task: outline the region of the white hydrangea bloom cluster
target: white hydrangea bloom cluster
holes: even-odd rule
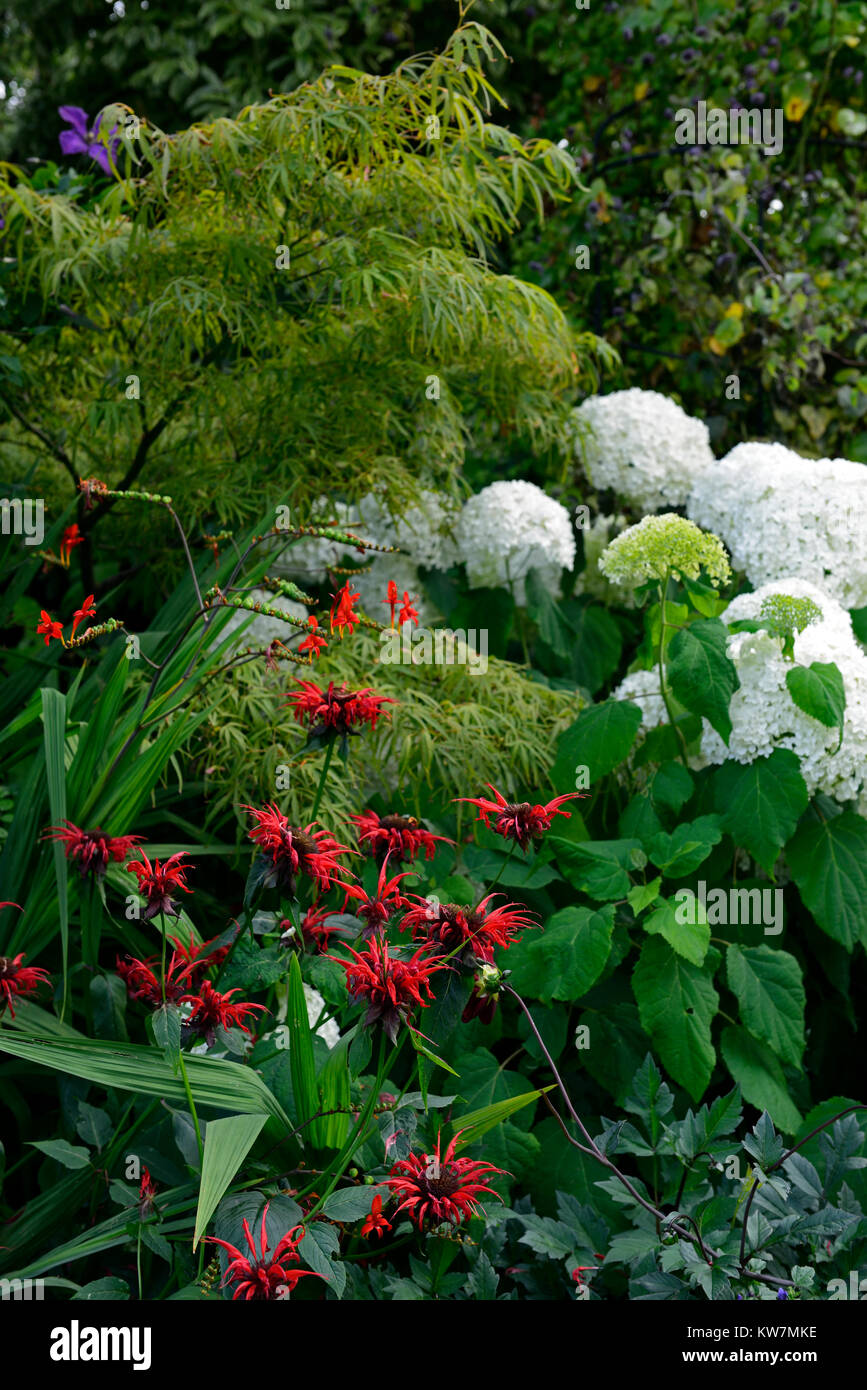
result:
[[[291,650],[306,636],[306,631],[271,616],[261,614],[253,616],[253,621],[240,635],[239,641],[243,646],[264,647],[277,640]],[[306,624],[308,610],[302,604],[266,589],[254,588],[244,595],[261,604],[285,612],[288,616]],[[251,615],[248,610],[234,608],[212,645],[217,645],[239,629]]]
[[[799,757],[803,776],[811,793],[819,790],[843,802],[859,796],[867,778],[867,656],[854,636],[849,613],[826,592],[802,578],[788,576],[736,597],[720,617],[725,623],[758,618],[764,598],[779,594],[810,599],[821,609],[822,619],[810,623],[794,636],[794,663],[808,667],[812,662],[836,663],[842,675],[846,696],[843,739],[838,751],[839,731],[823,725],[796,707],[786,684],[786,675],[793,665],[782,656],[782,640],[763,631],[731,634],[726,649],[736,666],[741,685],[733,695],[730,710],[733,728],[729,745],[705,722],[701,748],[709,763],[718,764],[730,757],[745,764],[770,754],[777,747],[792,749]]]
[[[359,519],[358,534],[373,543],[396,546],[408,555],[415,565],[423,568],[445,570],[457,562],[458,550],[453,534],[461,505],[444,494],[425,488],[419,495],[419,503],[400,515],[393,513],[386,498],[371,493],[362,498],[356,509]]]
[[[320,584],[326,579],[328,569],[339,565],[348,548],[345,544],[319,538],[305,537],[285,546],[275,557],[269,573],[279,577],[292,577],[304,591],[305,584],[315,585]],[[320,524],[332,524],[338,527],[348,526],[352,531],[351,521],[357,520],[357,510],[342,502],[322,497],[318,501],[314,510],[314,516]],[[273,547],[276,553],[283,543],[276,537]],[[365,539],[363,531],[357,532]]]
[[[466,567],[471,588],[504,586],[512,588],[517,603],[522,606],[526,603],[526,576],[531,569],[539,569],[552,592],[558,593],[563,569],[572,569],[575,558],[575,543],[569,511],[535,485],[523,480],[493,482],[466,501],[455,529],[460,555]]]
[[[572,413],[577,426],[575,452],[594,488],[613,490],[619,499],[652,514],[661,507],[684,506],[695,481],[716,466],[705,422],[687,415],[675,401],[657,392],[633,388],[587,399]]]
[[[714,468],[697,477],[688,505],[688,515],[700,525],[711,527],[726,542],[734,568],[744,572],[754,587],[794,574],[818,586],[848,608],[867,606],[867,466],[843,459],[806,459],[779,443],[739,443]]]

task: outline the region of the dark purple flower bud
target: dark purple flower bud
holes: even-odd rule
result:
[[[665,32],[663,32],[657,35],[656,41],[657,45],[663,47],[669,47],[673,41],[671,36]]]
[[[768,65],[769,72],[776,74],[779,70],[780,66],[779,60],[775,58],[769,60]]]
[[[688,64],[690,64],[696,60],[699,55],[697,50],[690,47],[683,51],[681,56],[683,61]]]
[[[632,28],[626,25],[622,30],[622,36],[626,42],[630,42],[634,36],[634,32]]]
[[[642,55],[641,60],[643,66],[647,67],[652,66],[655,60],[655,55],[649,52],[646,52]]]
[[[702,24],[696,27],[694,32],[696,37],[702,39],[708,37],[710,32],[708,28]]]

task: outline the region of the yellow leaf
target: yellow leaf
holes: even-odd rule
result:
[[[785,108],[785,118],[794,122],[799,122],[803,117],[809,104],[809,101],[796,96],[791,96],[786,103]]]
[[[843,36],[843,41],[848,47],[854,48],[858,46],[859,40],[858,36],[850,34]]]
[[[708,348],[716,355],[721,356],[725,355],[727,350],[725,345],[718,340],[715,336],[711,336],[707,341]]]
[[[725,312],[724,317],[731,318],[742,319],[744,310],[742,303],[734,302],[729,305]]]
[[[634,100],[638,102],[642,101],[647,95],[650,89],[650,83],[645,81],[637,84],[634,89]]]

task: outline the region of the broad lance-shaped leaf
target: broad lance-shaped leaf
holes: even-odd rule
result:
[[[738,999],[741,1019],[754,1038],[767,1043],[782,1061],[800,1067],[806,1043],[804,1031],[805,996],[801,968],[796,958],[787,952],[764,944],[748,948],[733,944],[727,947],[727,976],[729,987]]]
[[[721,955],[714,947],[709,948],[704,965],[700,968],[681,957],[661,937],[650,937],[644,944],[632,977],[632,985],[643,1027],[649,1034],[666,1069],[675,1081],[684,1086],[695,1100],[699,1100],[708,1085],[716,1059],[711,1037],[711,1022],[718,1009],[719,998],[711,980]]]
[[[75,1040],[26,1036],[9,1027],[0,1030],[0,1050],[23,1059],[83,1078],[103,1086],[138,1092],[187,1104],[186,1092],[180,1075],[176,1076],[164,1054],[155,1047],[85,1039]],[[215,1058],[186,1055],[185,1068],[197,1107],[207,1105],[239,1114],[265,1113],[277,1120],[286,1131],[293,1129],[291,1123],[276,1098],[253,1068]]]
[[[297,956],[293,954],[289,971],[287,1022],[290,1037],[289,1058],[298,1123],[305,1127],[301,1134],[315,1147],[321,1147],[324,1137],[324,1120],[312,1118],[320,1111],[311,1031],[309,1023],[305,993]]]
[[[867,820],[853,812],[846,811],[832,819],[802,826],[787,846],[787,859],[802,899],[819,926],[827,935],[851,951],[860,939],[867,947]]]
[[[208,1123],[204,1147],[204,1154],[193,1244],[194,1250],[206,1229],[210,1219],[266,1122],[267,1116],[261,1113],[240,1115],[214,1120]]]
[[[777,748],[769,755],[746,765],[728,760],[713,773],[714,804],[724,828],[771,876],[780,851],[795,831],[799,819],[806,808],[809,796],[797,755],[790,750]]]
[[[475,1143],[497,1125],[530,1104],[555,1087],[553,1083],[548,1086],[499,1101],[461,1116],[453,1124],[454,1133],[461,1132],[456,1144],[457,1151]]]
[[[53,825],[60,825],[67,818],[65,752],[66,722],[66,697],[57,690],[45,688],[41,691],[44,732],[44,751],[49,805]],[[61,841],[54,840],[53,855],[58,896],[58,910],[61,940],[63,984],[63,999],[61,1018],[65,1012],[67,993],[68,944],[68,924],[67,861]]]
[[[727,629],[718,619],[700,619],[675,634],[670,644],[667,674],[671,688],[678,701],[691,712],[705,717],[727,743],[732,729],[729,711],[731,697],[740,684],[734,664],[727,656]]]

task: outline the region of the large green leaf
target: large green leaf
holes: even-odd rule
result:
[[[674,695],[685,708],[706,718],[727,743],[731,733],[730,700],[740,683],[734,665],[727,655],[727,630],[719,619],[698,619],[687,628],[679,630],[672,639],[669,652],[668,677]]]
[[[651,861],[670,877],[680,878],[692,873],[708,856],[713,848],[722,838],[722,831],[717,815],[705,815],[691,822],[683,822],[670,834],[664,831],[657,833],[648,842],[647,849]]]
[[[456,1146],[457,1152],[476,1142],[497,1125],[541,1097],[545,1092],[555,1089],[553,1084],[543,1088],[524,1092],[482,1107],[467,1114],[463,1114],[454,1124],[455,1131],[461,1131]]]
[[[724,828],[739,846],[743,846],[768,873],[772,874],[780,850],[794,833],[798,820],[806,808],[809,794],[800,769],[799,758],[789,749],[775,749],[769,756],[745,765],[732,761],[724,762],[713,776],[714,803]]]
[[[780,1063],[764,1044],[756,1040],[744,1028],[729,1026],[724,1029],[720,1041],[722,1055],[733,1078],[739,1085],[746,1101],[757,1108],[768,1112],[777,1127],[787,1133],[796,1131],[801,1123],[801,1116],[794,1104]]]
[[[267,1120],[266,1113],[251,1113],[213,1120],[207,1125],[198,1205],[193,1242],[194,1250],[206,1229],[207,1224]]]
[[[614,905],[607,904],[597,911],[586,907],[568,906],[553,914],[542,933],[527,933],[519,945],[510,950],[509,966],[512,971],[510,982],[519,993],[525,993],[545,1004],[555,999],[570,1003],[582,997],[596,981],[604,968],[610,952],[614,917]]]
[[[799,1067],[806,1044],[804,1029],[805,996],[801,968],[793,954],[765,944],[749,947],[733,944],[728,946],[726,956],[727,979],[730,988],[739,1001],[741,1019],[753,1037],[768,1044],[781,1060]]]
[[[689,915],[695,917],[695,922],[680,920],[687,915],[675,901],[664,900],[649,915],[642,919],[641,925],[649,934],[662,936],[678,954],[696,966],[703,964],[710,942],[710,928],[707,924],[704,911],[697,900],[691,905]]]
[[[824,932],[851,951],[860,939],[867,947],[867,821],[856,813],[847,811],[830,820],[803,825],[787,846],[787,860],[804,903]]]
[[[293,954],[289,970],[287,1024],[289,1032],[289,1058],[298,1124],[304,1126],[301,1136],[315,1147],[321,1147],[324,1136],[324,1120],[312,1118],[320,1111],[312,1038],[298,957]]]
[[[44,688],[41,692],[44,733],[45,765],[49,804],[53,824],[59,826],[66,818],[66,778],[65,755],[66,725],[66,699],[59,691]],[[67,991],[69,923],[67,887],[67,862],[62,843],[56,839],[52,845],[58,898],[58,910],[62,952],[63,998],[61,1017],[65,1014]]]
[[[564,875],[575,888],[600,901],[612,901],[626,897],[631,886],[629,871],[643,868],[647,861],[638,839],[598,840],[577,843],[549,835],[548,843],[556,855]]]
[[[711,978],[721,957],[714,947],[709,949],[703,966],[699,968],[683,958],[660,937],[651,937],[644,944],[632,976],[632,984],[642,1024],[652,1039],[667,1070],[673,1079],[685,1087],[694,1099],[700,1099],[709,1082],[716,1058],[711,1038],[711,1022],[718,1009],[719,999]]]
[[[589,781],[591,786],[624,761],[633,746],[642,718],[640,707],[632,702],[610,700],[584,709],[576,721],[559,736],[555,763],[552,772],[552,781],[560,792],[576,790],[576,769],[585,766],[589,769]]]
[[[846,705],[846,696],[842,675],[835,663],[814,662],[808,667],[794,665],[786,672],[786,684],[794,702],[801,710],[817,720],[826,727],[839,729],[842,735]]]

